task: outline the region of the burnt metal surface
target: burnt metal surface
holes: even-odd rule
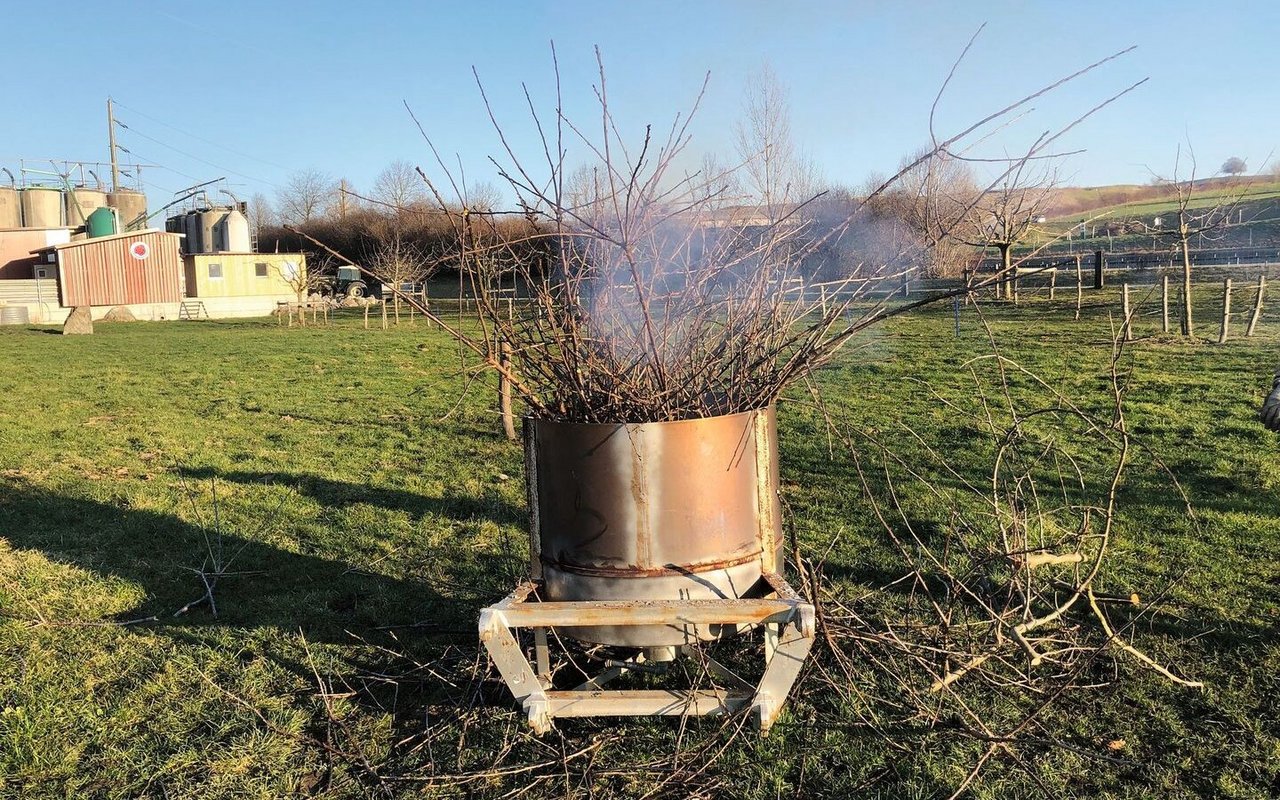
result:
[[[762,571],[777,569],[780,522],[777,499],[776,418],[772,408],[698,420],[632,424],[589,424],[531,421],[525,445],[530,448],[534,543],[549,600],[660,600],[738,598],[757,591]],[[734,632],[736,626],[586,626],[562,629],[565,633],[590,642],[641,647],[683,644],[698,639],[714,639]]]

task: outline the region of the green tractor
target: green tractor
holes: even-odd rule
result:
[[[361,276],[359,268],[352,266],[338,266],[335,277],[322,279],[318,287],[320,294],[327,296],[331,296],[340,301],[346,298],[362,298],[368,295],[368,286]]]

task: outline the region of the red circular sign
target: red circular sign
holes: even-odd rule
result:
[[[144,260],[148,258],[149,254],[149,247],[147,243],[142,241],[134,242],[130,247],[130,255],[136,260]]]

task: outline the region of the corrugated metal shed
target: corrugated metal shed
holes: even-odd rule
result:
[[[61,305],[66,307],[145,304],[180,302],[182,293],[182,264],[179,252],[179,236],[161,231],[149,230],[95,238],[70,243],[39,251],[44,256],[52,252],[57,260]]]

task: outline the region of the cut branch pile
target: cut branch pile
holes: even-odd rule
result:
[[[927,261],[927,251],[947,237],[946,229],[898,245],[886,255],[867,203],[896,185],[903,176],[946,163],[1022,114],[1029,102],[1117,56],[1106,58],[1010,105],[925,150],[891,178],[835,215],[818,213],[816,200],[735,210],[725,192],[728,174],[752,166],[752,160],[719,174],[676,174],[675,164],[691,143],[690,125],[703,95],[658,138],[648,126],[639,145],[623,137],[609,104],[603,63],[597,52],[599,135],[592,135],[563,114],[558,100],[553,125],[545,125],[531,99],[528,107],[547,163],[536,170],[515,152],[491,107],[489,115],[506,150],[507,165],[495,164],[519,203],[528,231],[523,239],[495,235],[498,212],[474,210],[467,200],[467,185],[453,174],[427,137],[438,166],[460,202],[453,202],[419,170],[440,211],[451,222],[458,244],[448,266],[458,269],[464,294],[476,303],[479,333],[462,324],[443,327],[507,381],[536,417],[579,422],[650,422],[707,417],[762,408],[823,363],[862,329],[920,305],[1001,282],[1004,274],[910,304],[893,303],[892,298]],[[957,209],[964,213],[1032,160],[1055,156],[1044,152],[1080,119],[1055,134],[1040,134],[1022,156],[1004,160],[991,184]],[[818,292],[804,290],[821,258],[833,258],[841,264],[841,277]],[[595,166],[568,171],[569,145],[590,156]],[[530,241],[544,242],[544,259],[528,259]],[[443,325],[430,310],[406,295],[400,299]],[[1128,88],[1083,115],[1090,115],[1134,87]],[[342,257],[312,238],[323,251]]]

